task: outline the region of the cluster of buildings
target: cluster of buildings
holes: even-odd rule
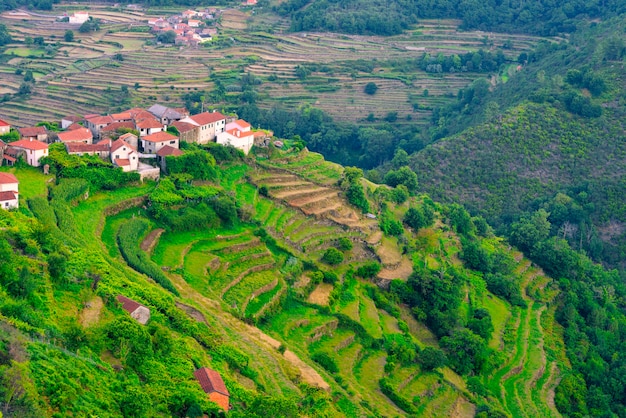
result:
[[[41,165],[40,160],[48,155],[49,143],[60,142],[64,144],[68,154],[81,156],[86,155],[96,155],[127,172],[138,172],[142,180],[146,178],[158,179],[161,173],[166,171],[166,156],[181,156],[180,142],[203,144],[211,142],[235,147],[243,151],[247,156],[255,141],[264,142],[268,135],[263,132],[252,132],[250,124],[243,120],[226,116],[216,111],[190,115],[185,108],[172,108],[156,104],[148,109],[134,108],[119,113],[103,115],[66,116],[61,121],[62,132],[51,132],[44,126],[15,128],[21,137],[17,141],[6,143],[0,140],[0,160],[3,165],[13,165],[20,157],[29,165],[36,167]],[[11,197],[8,192],[14,192],[17,197],[17,184],[14,190],[9,190],[0,185],[0,196],[0,205],[4,208],[16,207],[17,203]],[[11,132],[11,125],[7,122],[0,119],[0,135]]]
[[[213,21],[218,11],[215,9],[208,9],[201,11],[187,10],[178,15],[174,15],[167,18],[152,18],[148,20],[148,24],[153,32],[157,34],[164,32],[172,31],[176,33],[175,45],[185,45],[196,46],[202,43],[211,41],[213,36],[217,35],[217,29],[214,27],[207,27],[206,22]]]

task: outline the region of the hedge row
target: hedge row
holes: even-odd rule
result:
[[[144,219],[135,218],[137,219],[131,219],[121,225],[117,235],[118,244],[122,255],[130,267],[137,271],[145,274],[161,285],[165,289],[178,296],[179,294],[169,279],[155,263],[151,261],[148,257],[139,247],[139,241],[145,233],[148,227],[148,221]]]

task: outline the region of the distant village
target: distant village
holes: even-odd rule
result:
[[[60,122],[61,132],[53,132],[42,126],[14,127],[8,122],[0,119],[0,135],[8,134],[13,130],[19,134],[19,140],[12,142],[0,141],[0,160],[3,165],[12,166],[21,158],[26,164],[40,168],[42,158],[48,156],[49,143],[63,143],[69,155],[96,155],[127,172],[138,172],[141,179],[158,179],[160,175],[167,172],[166,156],[181,156],[180,142],[203,144],[212,142],[237,148],[247,155],[254,144],[267,144],[270,135],[264,131],[253,131],[250,124],[244,120],[226,116],[216,111],[190,115],[185,108],[172,108],[156,104],[147,109],[134,108],[118,113],[105,115],[91,114],[80,116],[65,116]],[[19,185],[17,179],[13,174],[0,172],[0,206],[4,209],[18,208]],[[48,167],[42,167],[46,173]]]
[[[160,34],[164,34],[170,31],[175,32],[174,44],[179,45],[199,46],[199,44],[211,41],[217,34],[217,28],[212,26],[219,11],[214,8],[209,8],[201,11],[187,10],[178,15],[174,15],[167,18],[162,17],[149,19],[148,22],[152,32],[156,34],[158,40]]]

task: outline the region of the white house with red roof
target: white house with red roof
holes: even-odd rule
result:
[[[167,132],[158,132],[153,134],[145,136],[140,138],[143,150],[144,153],[151,154],[155,154],[162,148],[167,145],[168,145],[174,148],[179,148],[179,139],[178,137]]]
[[[23,139],[18,141],[17,141],[10,144],[10,148],[11,147],[18,150],[23,150],[25,153],[25,157],[27,164],[38,168],[40,164],[39,161],[42,157],[48,156],[48,144],[36,140],[30,139]]]
[[[6,134],[10,132],[11,125],[7,122],[1,119],[0,120],[0,135]]]
[[[242,131],[235,128],[218,134],[216,142],[221,145],[232,146],[243,151],[247,155],[254,144],[254,140],[255,136],[253,132],[249,131]]]
[[[119,167],[121,167],[124,172],[137,171],[139,160],[137,150],[120,138],[111,144],[110,153],[110,157],[113,164]]]
[[[93,144],[93,139],[92,130],[85,128],[77,128],[79,129],[70,130],[63,132],[57,134],[59,141],[65,143],[72,143]]]
[[[18,208],[19,204],[19,182],[17,178],[13,174],[9,173],[0,172],[0,205],[3,209],[7,209]]]
[[[143,115],[142,119],[136,118],[135,123],[136,129],[139,133],[141,137],[163,131],[164,126],[151,114],[146,111],[147,115]]]
[[[181,122],[188,123],[199,127],[196,142],[200,144],[205,144],[216,139],[216,135],[224,131],[226,123],[226,116],[216,111],[212,112],[205,112],[182,119]]]
[[[69,16],[69,23],[72,24],[82,24],[87,21],[89,20],[89,16],[88,12],[84,11],[79,11],[81,12],[76,12]]]

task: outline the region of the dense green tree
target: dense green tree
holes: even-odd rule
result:
[[[374,95],[377,91],[378,90],[378,86],[373,82],[369,82],[365,85],[364,90],[364,92],[369,95]]]
[[[449,353],[448,358],[448,365],[459,374],[464,375],[472,373],[479,373],[486,361],[488,355],[486,342],[478,335],[467,329],[463,328],[452,331],[451,336],[444,336],[441,340],[441,346]]]
[[[322,257],[322,261],[328,264],[332,265],[336,265],[341,263],[344,259],[343,253],[335,248],[333,247],[329,247],[324,253]]]
[[[445,353],[441,350],[433,347],[426,347],[420,351],[418,356],[419,362],[423,370],[428,371],[432,371],[441,368],[445,366],[447,361]]]
[[[64,40],[67,42],[73,42],[74,40],[74,32],[71,30],[66,30],[65,34],[64,35]]]
[[[541,209],[531,215],[527,216],[512,224],[511,229],[511,241],[523,251],[529,251],[533,249],[536,244],[544,240],[549,236],[551,225],[548,219],[549,214],[545,210]]]

